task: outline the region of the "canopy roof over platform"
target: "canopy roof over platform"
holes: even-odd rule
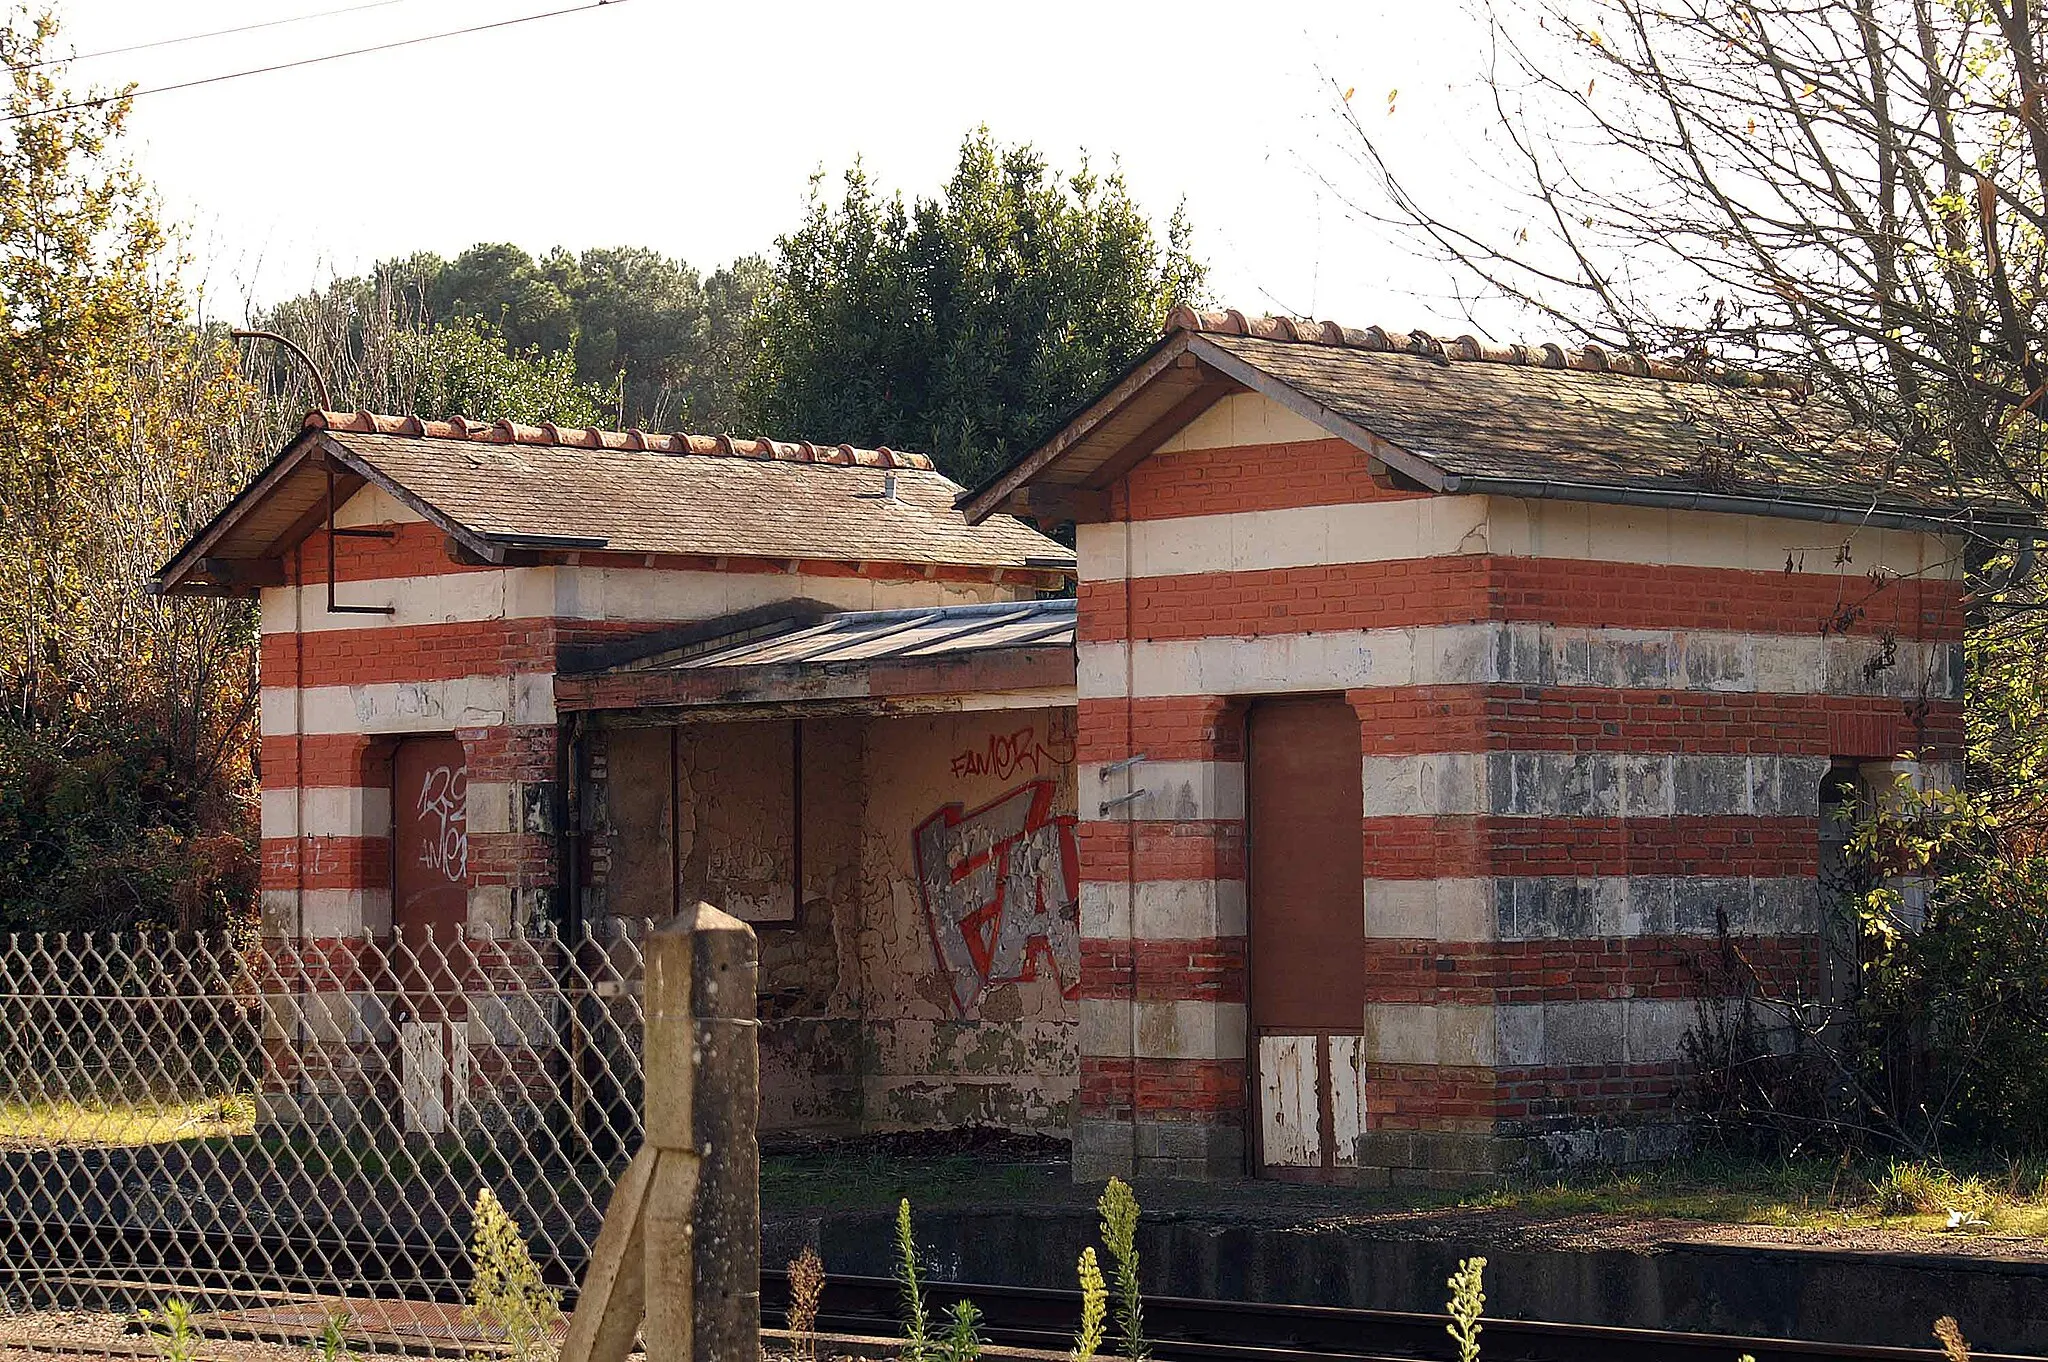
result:
[[[834,612],[813,602],[793,601],[588,655],[582,667],[557,674],[556,703],[560,710],[666,712],[668,718],[762,717],[787,712],[925,713],[933,710],[1073,705],[1074,701],[1076,602],[1071,598],[859,612]]]

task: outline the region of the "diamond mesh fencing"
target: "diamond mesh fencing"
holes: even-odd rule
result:
[[[640,1141],[641,933],[637,923],[577,939],[481,940],[420,932],[303,942],[162,935],[0,937],[0,1261],[10,1310],[135,1312],[178,1298],[214,1315],[370,1308],[392,1332],[446,1326],[472,1284],[467,1250],[476,1195],[487,1187],[516,1220],[548,1280],[570,1287],[584,1264],[617,1176]]]

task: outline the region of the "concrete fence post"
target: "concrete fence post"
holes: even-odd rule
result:
[[[563,1349],[563,1362],[623,1362],[637,1332],[643,1333],[647,1362],[756,1362],[760,1354],[758,1092],[755,935],[749,925],[700,902],[650,934],[645,944],[645,1138],[609,1204]]]

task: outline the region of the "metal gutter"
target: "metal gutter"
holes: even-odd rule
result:
[[[1967,532],[2039,535],[2044,528],[2039,521],[1985,517],[1963,510],[1952,515],[1842,505],[1810,501],[1692,491],[1672,491],[1564,481],[1450,474],[1445,477],[1442,491],[1453,494],[1483,494],[1532,499],[1560,500],[1672,510],[1692,510],[1928,532]]]

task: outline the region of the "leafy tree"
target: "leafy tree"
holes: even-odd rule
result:
[[[807,217],[797,230],[778,239],[768,288],[751,325],[752,356],[742,398],[755,424],[785,437],[881,444],[932,452],[953,477],[971,484],[1001,465],[1155,340],[1167,310],[1199,292],[1204,272],[1188,253],[1189,225],[1177,209],[1163,248],[1118,174],[1099,175],[1087,165],[1061,176],[1030,146],[1000,147],[984,128],[965,138],[953,176],[940,197],[911,202],[881,193],[858,164],[847,173],[839,204],[828,204],[815,177]]]
[[[552,366],[552,356],[571,355],[575,412],[595,393],[595,419],[610,425],[727,430],[741,409],[738,392],[747,361],[746,326],[766,276],[758,257],[746,257],[704,279],[682,262],[640,247],[597,248],[575,255],[558,248],[537,261],[516,247],[501,244],[472,247],[450,263],[428,252],[379,262],[369,273],[290,300],[272,309],[263,324],[305,344],[339,390],[356,389],[365,404],[381,410],[444,405],[441,388],[417,370],[428,358],[453,356],[449,346],[402,347],[399,336],[443,328],[492,338],[508,357],[530,365]],[[288,356],[266,356],[269,382],[280,390],[295,385]],[[489,418],[517,413],[482,405],[466,414]],[[494,391],[461,391],[464,400],[495,402]]]
[[[567,290],[575,281],[565,275],[560,258],[538,263],[521,248],[507,243],[477,244],[424,278],[428,316],[437,319],[471,319],[483,321],[504,336],[508,348],[518,352],[534,348],[551,353],[570,350],[576,341],[577,316]]]
[[[693,375],[706,319],[706,297],[697,272],[655,251],[637,246],[587,250],[574,260],[559,252],[560,268],[576,319],[575,372],[582,381],[612,391],[613,421],[624,424],[629,412],[637,422],[657,428],[675,423],[683,390]]]
[[[327,380],[332,400],[342,406],[439,418],[458,415],[582,426],[608,420],[605,395],[578,381],[571,355],[534,346],[516,348],[490,323],[470,315],[429,323],[424,300],[440,263],[429,255],[381,263],[369,276],[337,281],[327,289],[287,301],[259,319],[259,324],[301,343]],[[251,350],[248,361],[262,390],[272,446],[288,438],[315,399],[302,368],[275,346]]]
[[[121,97],[73,108],[58,64],[42,64],[58,30],[53,18],[16,12],[0,22],[0,58],[9,72],[6,131],[0,134],[0,301],[10,324],[0,335],[0,525],[11,550],[0,558],[0,925],[109,928],[134,923],[189,926],[247,914],[254,894],[254,842],[248,749],[256,698],[252,618],[240,602],[161,602],[143,590],[152,570],[250,466],[242,439],[251,399],[221,338],[190,317],[174,251],[146,188],[117,150],[128,107]]]
[[[741,415],[748,410],[745,389],[754,364],[751,337],[754,313],[770,290],[773,273],[765,257],[752,253],[715,272],[705,280],[706,310],[701,352],[687,398],[687,419],[694,429],[709,431],[733,431],[745,423]]]
[[[404,413],[434,418],[477,413],[529,423],[551,421],[564,425],[597,425],[603,395],[577,383],[573,359],[565,353],[544,353],[534,348],[512,353],[487,323],[466,319],[399,336],[399,347],[408,352],[416,382]]]

